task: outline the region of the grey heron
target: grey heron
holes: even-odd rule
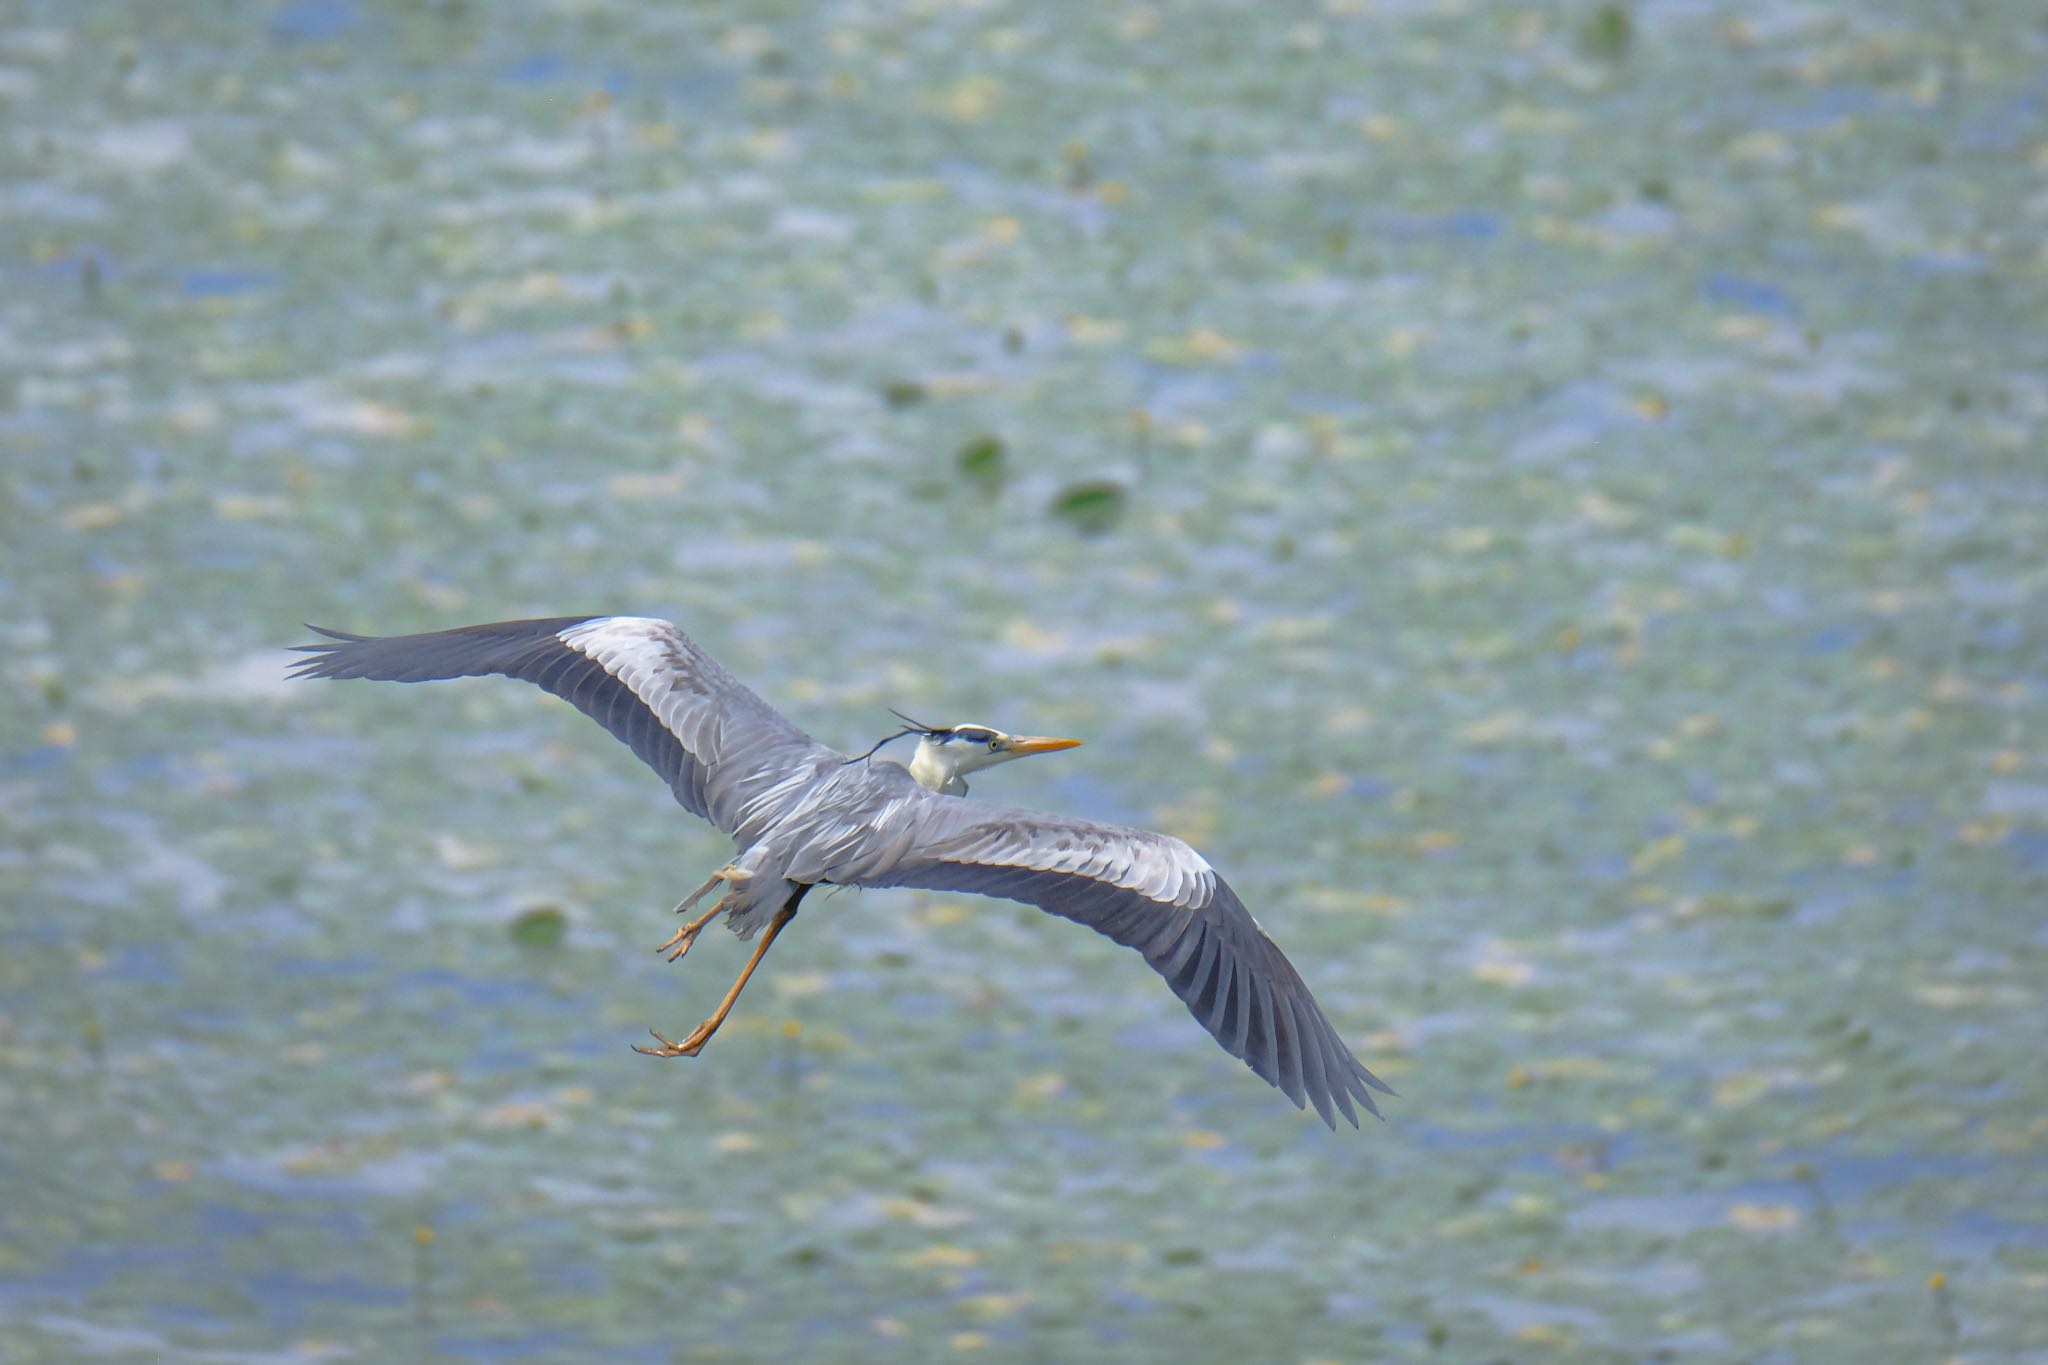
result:
[[[1225,1050],[1333,1129],[1337,1111],[1357,1127],[1353,1100],[1378,1116],[1371,1091],[1394,1092],[1351,1054],[1295,969],[1222,877],[1187,842],[1164,834],[964,799],[968,774],[1021,757],[1074,747],[1079,740],[1013,736],[985,725],[907,725],[883,741],[916,736],[908,765],[868,754],[850,757],[818,743],[749,689],[669,621],[627,616],[587,616],[500,622],[412,635],[373,638],[310,626],[326,640],[307,645],[293,677],[417,682],[494,674],[524,680],[570,702],[626,744],[667,783],[679,803],[732,838],[736,855],[675,908],[681,915],[722,885],[715,904],[685,923],[658,948],[674,962],[719,915],[744,940],[766,929],[720,1006],[679,1044],[654,1030],[656,1045],[636,1049],[656,1057],[694,1056],[718,1029],[754,971],[813,885],[975,892],[1032,904],[1138,950]]]

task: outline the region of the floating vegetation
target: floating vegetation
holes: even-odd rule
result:
[[[1635,28],[1631,8],[1618,2],[1599,5],[1582,23],[1579,32],[1580,47],[1590,56],[1603,61],[1618,62],[1627,56],[1634,40]]]
[[[1007,456],[1005,443],[997,436],[983,435],[965,444],[956,455],[956,467],[965,480],[981,492],[992,493],[1000,490],[1007,477]]]
[[[1125,515],[1129,495],[1122,484],[1112,481],[1101,480],[1073,484],[1061,490],[1052,501],[1051,510],[1053,514],[1084,534],[1099,535],[1113,529]]]
[[[929,395],[929,388],[919,381],[904,379],[890,380],[882,386],[881,393],[883,400],[889,408],[898,410],[908,408],[923,402]]]
[[[567,931],[567,918],[560,909],[550,906],[542,906],[529,909],[517,915],[510,923],[510,933],[514,941],[524,947],[547,949],[557,947],[562,941]]]

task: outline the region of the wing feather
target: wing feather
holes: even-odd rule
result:
[[[1331,1080],[1325,1073],[1323,1052],[1326,1045],[1311,1015],[1315,1013],[1313,1006],[1299,998],[1289,1002],[1296,1025],[1297,1051],[1302,1067],[1304,1087],[1323,1121],[1331,1127],[1335,1126],[1330,1104]]]
[[[800,796],[801,787],[785,781],[792,770],[816,771],[841,761],[744,686],[673,624],[649,618],[595,616],[509,621],[406,636],[374,637],[312,627],[327,640],[298,648],[307,655],[292,676],[417,682],[496,674],[527,681],[573,704],[624,743],[665,780],[682,806],[750,845]]]
[[[1274,1013],[1271,992],[1257,990],[1253,995],[1252,1031],[1247,1041],[1246,1061],[1257,1075],[1276,1086],[1280,1085],[1278,1049],[1274,1029]]]
[[[1191,974],[1189,992],[1185,998],[1191,1012],[1214,1035],[1221,1037],[1221,1020],[1217,1010],[1217,991],[1222,979],[1222,973],[1218,971],[1221,935],[1203,934],[1203,947]]]
[[[1248,1030],[1250,1018],[1249,976],[1242,961],[1231,960],[1223,964],[1232,981],[1231,1005],[1225,1017],[1225,1031],[1216,1034],[1226,1051],[1236,1056],[1248,1057]]]
[[[1301,1057],[1301,1045],[1295,1027],[1295,1020],[1288,1001],[1276,993],[1273,1002],[1274,1039],[1279,1063],[1279,1073],[1275,1082],[1297,1107],[1305,1107],[1306,1100]]]

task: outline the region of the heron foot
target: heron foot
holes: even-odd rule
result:
[[[685,955],[705,926],[729,908],[730,897],[721,897],[708,911],[684,924],[654,951],[669,954],[668,961],[673,962]],[[680,914],[693,907],[704,894],[721,881],[732,882],[736,879],[729,875],[735,870],[729,866],[717,873],[676,907],[674,913]]]
[[[657,1030],[649,1030],[660,1046],[634,1045],[634,1050],[644,1055],[665,1058],[698,1055],[718,1027],[714,1021],[708,1020],[702,1023],[680,1044],[675,1042]]]
[[[681,926],[661,945],[654,951],[668,954],[668,961],[673,962],[679,959],[689,951],[698,935],[708,922],[707,918],[692,921]]]

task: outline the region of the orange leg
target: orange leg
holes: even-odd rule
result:
[[[657,1030],[649,1030],[661,1046],[635,1045],[635,1050],[643,1054],[659,1057],[696,1056],[719,1028],[753,973],[783,928],[796,916],[799,903],[809,886],[799,886],[770,922],[750,958],[713,1014],[701,1023],[680,1044],[671,1040]]]

